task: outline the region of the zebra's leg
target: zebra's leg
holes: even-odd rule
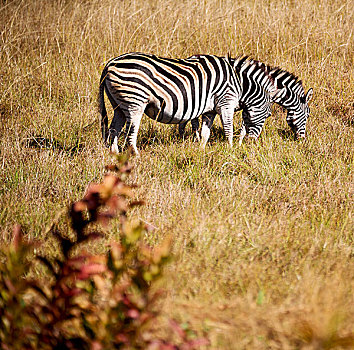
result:
[[[197,141],[200,142],[199,127],[199,119],[197,118],[193,119],[192,119],[191,123],[192,125],[192,129],[193,135],[195,135]]]
[[[118,143],[118,139],[120,136],[122,132],[122,130],[126,122],[126,118],[122,110],[118,107],[114,110],[114,116],[109,129],[109,133],[108,140],[109,144],[112,143],[111,146],[111,151],[114,153],[118,154],[119,152]]]
[[[242,112],[242,121],[240,137],[239,144],[240,147],[242,143],[245,136],[249,133],[249,129],[252,124],[251,119],[251,114],[247,108],[244,108]]]
[[[184,136],[185,128],[187,124],[187,122],[182,122],[178,124],[178,132],[180,137],[183,137]]]
[[[136,144],[137,140],[137,136],[141,120],[145,106],[142,108],[138,106],[134,108],[130,108],[127,113],[127,127],[126,125],[128,143],[132,148],[134,153],[139,157],[139,153]]]
[[[250,110],[243,110],[242,115],[242,126],[240,138],[240,144],[241,146],[242,139],[247,135],[249,139],[256,140],[257,140],[261,132],[266,119],[269,115],[266,110],[260,111],[259,110],[255,111],[252,109],[248,109]]]
[[[220,117],[221,115],[221,119],[224,130],[225,136],[230,146],[230,148],[233,144],[233,122],[234,108],[226,108],[222,110],[221,109]]]
[[[243,145],[242,144],[242,142],[247,133],[246,128],[246,126],[244,120],[242,120],[241,131],[240,133],[239,146]]]
[[[258,118],[253,118],[254,122],[252,122],[249,124],[247,124],[247,130],[248,138],[255,140],[257,140],[263,128],[266,118],[267,117],[261,116],[256,117]],[[251,115],[251,119],[252,121],[252,117]]]
[[[201,138],[200,147],[203,149],[205,149],[206,144],[210,136],[210,130],[216,115],[216,113],[215,112],[211,112],[202,115],[202,121]]]

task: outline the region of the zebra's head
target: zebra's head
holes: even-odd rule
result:
[[[313,88],[309,89],[306,94],[301,81],[293,74],[277,67],[271,70],[270,74],[275,84],[277,91],[273,97],[273,101],[279,104],[283,107],[287,109],[287,122],[297,138],[305,138],[307,120],[310,112],[309,103],[313,95]]]
[[[294,89],[287,88],[287,102],[285,106],[287,109],[287,117],[286,119],[288,124],[294,133],[297,138],[305,138],[307,120],[309,116],[310,112],[309,103],[312,98],[314,89],[310,88],[305,95],[305,93],[300,80],[294,87]]]

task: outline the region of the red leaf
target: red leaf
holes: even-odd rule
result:
[[[23,235],[21,227],[19,224],[16,224],[13,229],[14,240],[13,241],[13,245],[16,251],[17,251],[22,242]]]
[[[84,199],[85,199],[91,195],[94,194],[100,193],[101,189],[102,189],[102,185],[101,184],[97,184],[91,183],[88,187],[87,191],[84,197]]]
[[[113,214],[108,212],[104,212],[97,215],[97,220],[103,227],[107,227],[111,219],[115,217],[114,216]]]
[[[87,241],[94,240],[101,238],[105,237],[104,236],[103,234],[96,232],[93,232],[89,233],[85,235],[81,236],[79,241],[80,243],[83,242]]]
[[[12,294],[16,294],[16,289],[14,285],[13,284],[10,279],[6,278],[4,279],[4,283],[8,289]]]
[[[133,319],[138,319],[140,315],[139,311],[136,309],[131,309],[126,312],[126,316],[127,316]]]
[[[115,186],[120,182],[120,180],[117,176],[109,174],[105,176],[103,181],[103,185],[108,191],[112,191]]]
[[[79,202],[75,202],[72,206],[72,210],[75,212],[81,212],[85,210],[86,208],[87,210],[87,204],[83,201],[77,201]]]
[[[84,280],[90,277],[91,275],[98,274],[105,272],[107,268],[106,267],[106,266],[100,264],[96,264],[92,263],[94,264],[87,264],[82,266],[77,276],[80,279]]]
[[[97,341],[93,341],[91,344],[91,345],[90,349],[93,350],[99,350],[103,349],[103,348],[102,344]]]
[[[66,289],[65,291],[65,295],[69,297],[75,296],[80,294],[81,292],[82,294],[82,290],[79,288],[73,288],[71,289]]]
[[[170,324],[174,331],[176,331],[176,334],[177,332],[179,336],[183,339],[185,339],[186,335],[185,331],[183,330],[177,322],[171,319],[170,322]]]
[[[127,336],[123,333],[120,333],[115,336],[116,341],[120,342],[121,343],[126,343],[124,344],[128,343],[129,340]]]
[[[84,263],[87,259],[91,257],[88,253],[81,253],[81,255],[73,257],[67,260],[67,261],[66,265],[71,267],[74,266],[74,267],[78,265],[80,263]]]
[[[125,212],[128,210],[128,206],[126,202],[126,200],[119,196],[113,196],[108,200],[106,204],[111,210],[115,211],[119,210],[121,212]]]

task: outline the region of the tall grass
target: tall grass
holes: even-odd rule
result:
[[[267,121],[259,141],[230,149],[225,143],[219,125],[214,128],[205,154],[190,139],[178,140],[174,128],[144,119],[138,137],[141,159],[135,159],[132,181],[140,185],[137,196],[147,198],[147,205],[132,213],[157,229],[144,239],[152,245],[159,243],[167,231],[175,238],[173,248],[176,258],[169,268],[165,284],[164,309],[197,334],[207,333],[213,349],[325,349],[350,347],[347,336],[354,332],[353,163],[354,78],[353,13],[351,1],[279,0],[216,1],[94,0],[18,1],[2,1],[0,9],[0,135],[1,242],[6,245],[11,239],[12,225],[17,222],[23,225],[31,238],[42,239],[41,233],[58,211],[68,203],[81,197],[88,182],[100,179],[109,156],[100,139],[96,101],[100,74],[107,59],[126,52],[139,51],[170,57],[185,57],[197,53],[249,55],[264,62],[287,69],[300,77],[306,88],[313,87],[315,92],[308,124],[308,139],[303,142],[294,142],[289,134],[283,113],[278,107]],[[235,114],[236,131],[240,123],[240,114]],[[54,249],[48,241],[47,253]]]

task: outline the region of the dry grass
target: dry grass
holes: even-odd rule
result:
[[[167,292],[163,308],[198,334],[208,333],[212,349],[325,349],[354,347],[347,335],[354,334],[353,137],[354,64],[353,29],[353,1],[269,1],[153,1],[45,0],[21,1],[2,1],[0,8],[0,102],[1,166],[0,181],[1,205],[0,209],[1,241],[6,244],[10,239],[11,226],[16,222],[23,224],[31,236],[40,239],[43,229],[66,203],[81,197],[88,182],[100,179],[109,156],[100,139],[96,101],[100,73],[107,59],[125,52],[140,51],[171,57],[185,57],[195,53],[227,54],[249,54],[260,60],[289,70],[301,77],[306,88],[313,87],[315,92],[308,128],[308,139],[303,143],[294,142],[288,134],[283,112],[277,108],[266,124],[259,142],[229,149],[223,141],[219,127],[215,128],[205,154],[190,140],[181,141],[176,137],[174,128],[144,120],[138,137],[141,159],[132,159],[135,166],[132,181],[141,185],[136,195],[147,200],[147,206],[135,210],[134,214],[157,228],[146,241],[156,245],[167,233],[173,234],[175,258],[164,281]],[[235,127],[239,125],[241,116],[235,115]]]

